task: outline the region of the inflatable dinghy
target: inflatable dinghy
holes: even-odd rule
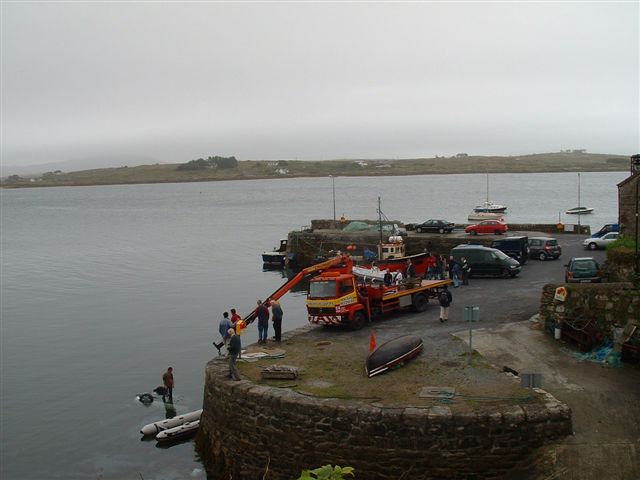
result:
[[[156,435],[156,440],[159,442],[167,442],[172,440],[176,440],[184,437],[196,432],[199,427],[199,419],[194,421],[185,423],[176,427],[164,430],[160,432]]]
[[[146,425],[139,432],[144,435],[155,435],[162,431],[176,427],[189,422],[193,422],[200,419],[203,409],[198,410],[181,415],[176,416],[172,418],[159,421]]]

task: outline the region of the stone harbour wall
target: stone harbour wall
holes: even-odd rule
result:
[[[382,408],[361,402],[311,397],[287,389],[257,385],[246,380],[236,382],[224,378],[228,368],[224,361],[214,360],[207,364],[203,411],[196,446],[209,475],[216,478],[251,479],[264,478],[273,480],[298,478],[302,470],[329,464],[354,467],[357,479],[376,480],[396,480],[409,472],[409,478],[434,479],[473,479],[500,478],[534,449],[571,433],[571,410],[544,391],[538,390],[540,402],[521,406],[508,406],[463,414],[453,413],[448,406]]]
[[[351,253],[356,256],[362,256],[365,248],[377,253],[380,236],[378,231],[345,231],[341,229],[347,224],[342,224],[338,221],[334,224],[333,220],[312,220],[310,228],[299,231],[293,231],[288,234],[288,252],[295,261],[296,266],[303,267],[317,263],[318,256],[328,256],[330,251],[346,251],[347,246],[356,245],[356,250]],[[503,238],[491,236],[472,236],[455,232],[451,234],[412,234],[404,238],[407,256],[427,251],[437,255],[449,255],[452,248],[461,244],[471,243],[490,246],[494,238]],[[509,224],[510,236],[516,231],[525,235],[533,236],[542,234],[552,236],[571,232],[558,232],[556,225],[544,224]],[[590,231],[588,226],[582,226],[582,234],[588,235]],[[356,220],[375,226],[376,222],[369,220]],[[389,235],[385,233],[382,241],[387,241]],[[390,221],[403,227],[402,222]],[[456,228],[464,228],[465,225],[456,225]]]
[[[640,291],[627,281],[618,283],[588,284],[548,284],[543,287],[540,311],[540,315],[547,325],[573,324],[578,327],[584,327],[586,323],[590,323],[589,329],[593,327],[604,336],[613,338],[614,328],[623,328],[630,321],[640,325]],[[560,286],[566,287],[568,293],[565,301],[554,300],[555,289]]]

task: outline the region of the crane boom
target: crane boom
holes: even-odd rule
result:
[[[340,254],[333,258],[306,268],[297,273],[294,277],[288,280],[282,285],[265,300],[265,304],[269,300],[278,300],[283,296],[302,280],[312,274],[321,271],[331,268],[339,267],[343,273],[351,273],[353,264],[352,258],[347,254]],[[243,318],[246,325],[252,323],[255,319],[257,315],[257,306],[253,311]]]

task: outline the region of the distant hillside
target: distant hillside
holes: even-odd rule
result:
[[[321,161],[240,161],[232,168],[216,168],[216,164],[204,162],[199,170],[179,168],[182,164],[161,164],[87,170],[73,172],[51,171],[34,178],[23,178],[16,174],[2,180],[2,187],[68,186],[180,182],[327,176],[374,176],[473,173],[516,173],[586,171],[621,171],[628,168],[630,157],[618,155],[562,152],[503,157],[497,156],[465,156],[409,159],[387,160],[350,159]]]
[[[57,171],[70,172],[91,169],[129,166],[150,165],[158,163],[153,157],[124,155],[96,156],[42,164],[22,166],[14,165],[2,166],[2,176],[5,177],[11,175],[42,175],[43,173]]]

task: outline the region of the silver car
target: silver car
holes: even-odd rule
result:
[[[618,232],[611,232],[606,234],[599,238],[588,238],[583,241],[583,245],[585,249],[593,250],[600,249],[604,249],[610,243],[618,239]]]

